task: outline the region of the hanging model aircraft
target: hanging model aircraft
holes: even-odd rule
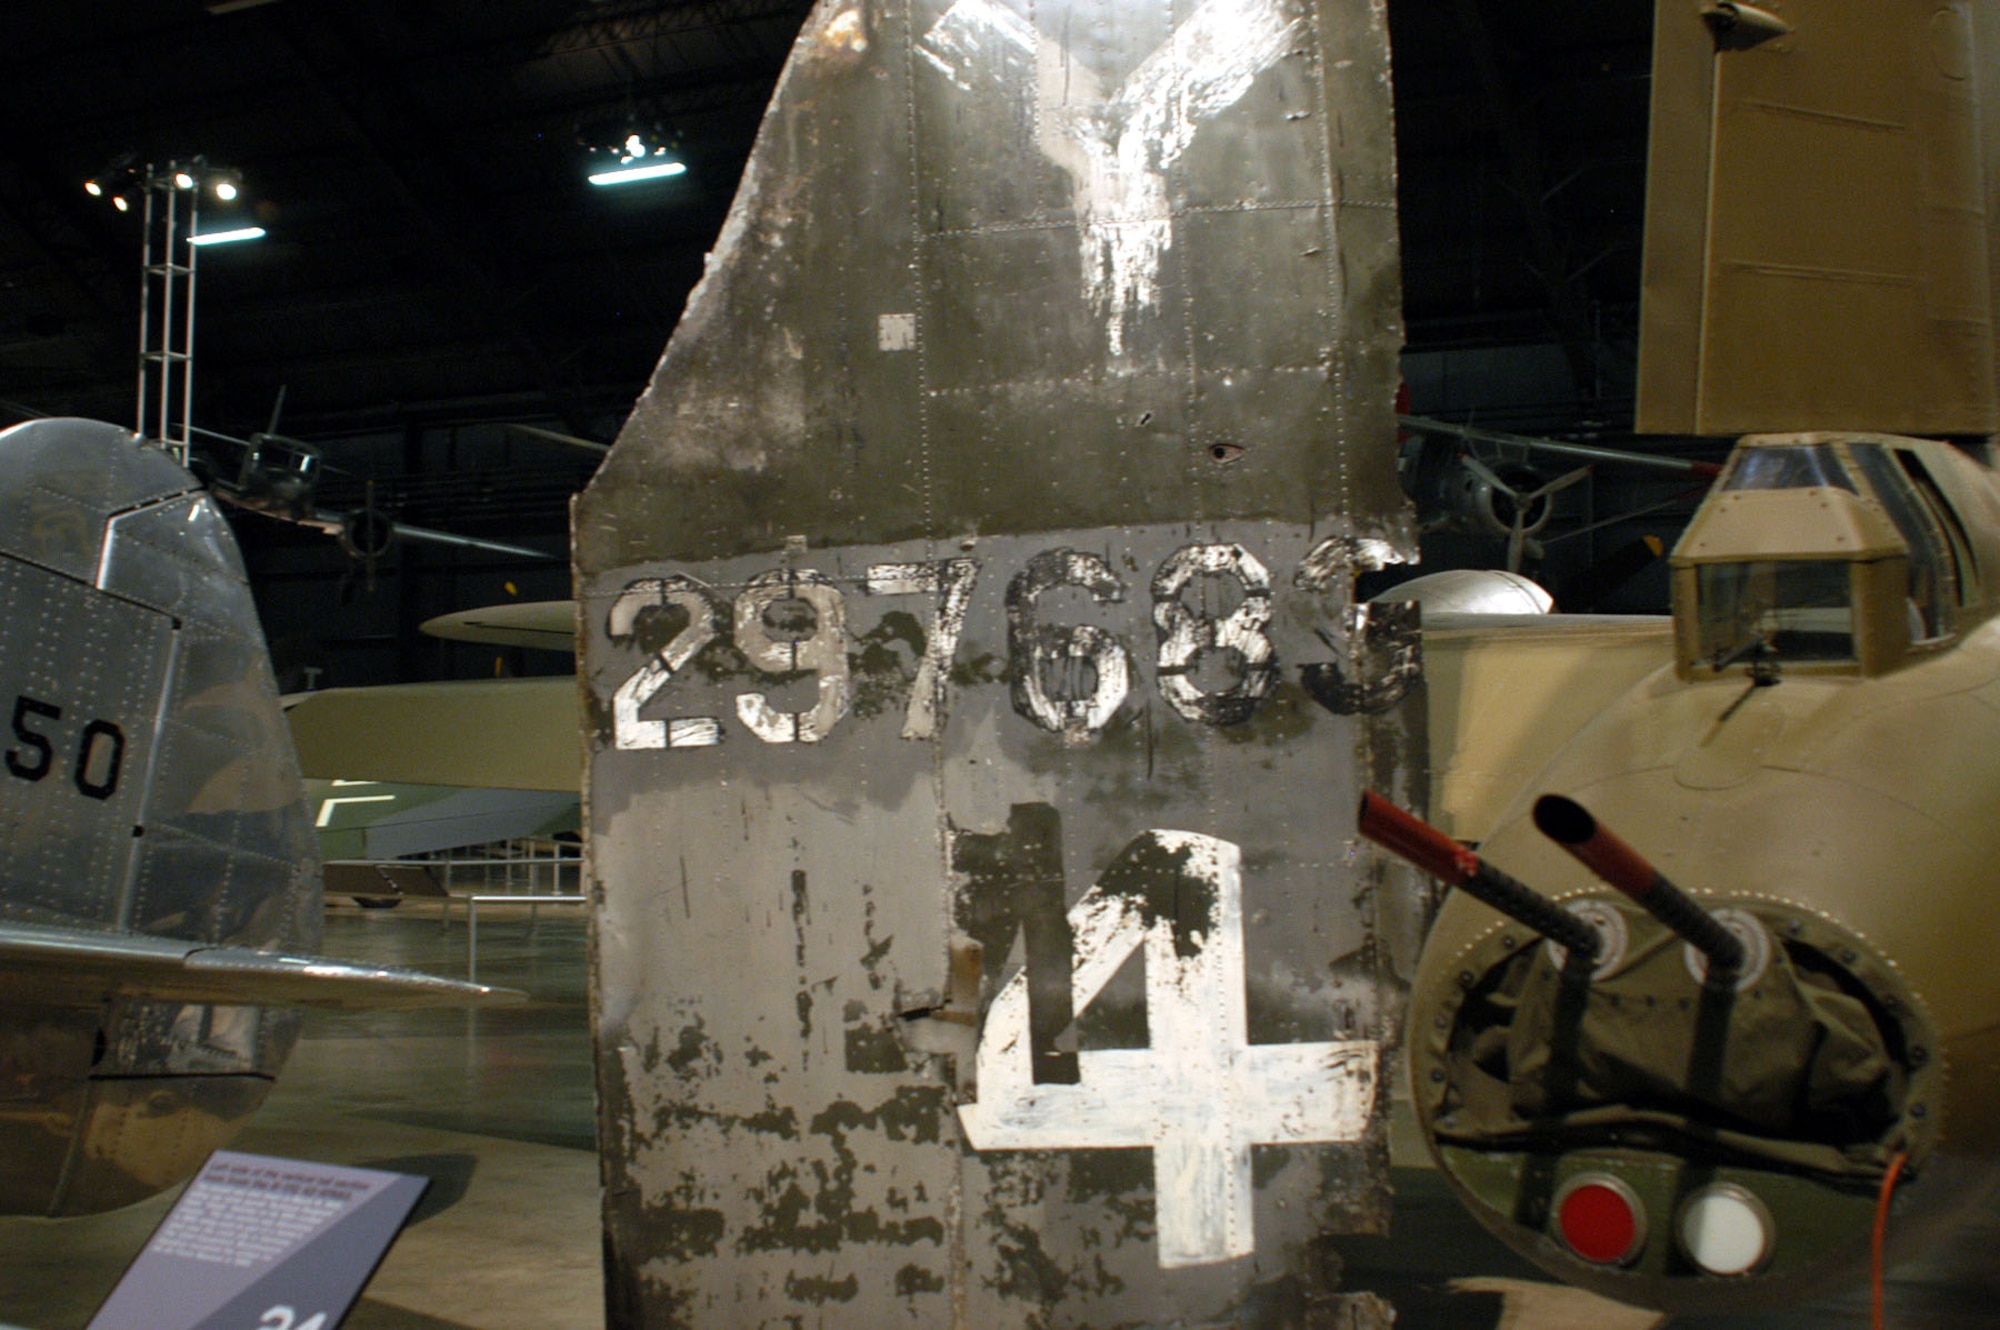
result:
[[[194,478],[160,450],[111,425],[49,418],[0,432],[0,592],[8,627],[0,636],[0,679],[12,694],[0,776],[0,926],[0,1213],[72,1215],[118,1207],[188,1177],[264,1098],[296,1038],[300,1007],[404,1007],[517,1000],[519,995],[410,972],[350,964],[313,954],[321,934],[320,860],[248,585],[225,520]]]
[[[1555,496],[1588,478],[1597,465],[1640,467],[1689,477],[1700,490],[1720,472],[1716,463],[1520,435],[1402,414],[1398,421],[1411,433],[1398,464],[1403,486],[1417,506],[1422,530],[1452,529],[1505,541],[1505,569],[1519,573],[1525,556],[1540,561],[1543,551],[1535,539],[1549,524],[1555,512]],[[1569,469],[1547,481],[1526,459],[1539,455],[1572,464]]]
[[[1984,898],[2000,692],[2000,494],[1981,456],[1915,435],[1985,436],[1994,429],[1989,170],[1973,126],[1994,105],[2000,18],[1959,4],[1896,10],[1845,0],[1660,9],[1641,429],[1707,435],[1749,433],[1674,556],[1674,621],[1430,622],[1419,643],[1394,609],[1341,605],[1340,579],[1397,544],[1379,488],[1326,483],[1378,527],[1278,601],[1258,542],[1310,551],[1285,500],[1326,461],[1320,380],[1256,369],[1369,361],[1246,254],[1314,264],[1328,235],[1313,222],[1262,249],[1213,244],[1208,219],[1280,212],[1327,144],[1289,138],[1316,116],[1365,122],[1371,103],[1299,71],[1376,67],[1314,44],[1368,29],[1355,7],[1212,4],[1121,51],[1090,5],[1074,27],[968,0],[904,12],[825,4],[809,24],[716,260],[649,394],[580,512],[582,687],[509,680],[520,728],[457,726],[467,757],[336,744],[359,699],[328,693],[293,714],[323,773],[466,784],[518,769],[546,789],[575,778],[572,721],[589,737],[614,1299],[635,1324],[721,1305],[811,1303],[859,1325],[902,1298],[1007,1317],[1230,1316],[1261,1327],[1332,1294],[1296,1266],[1294,1155],[1315,1160],[1316,1192],[1366,1187],[1339,1151],[1367,1136],[1274,1068],[1311,1046],[1345,1102],[1380,1101],[1364,1016],[1296,972],[1281,940],[1257,932],[1241,844],[1269,834],[1260,871],[1290,882],[1296,779],[1236,765],[1282,717],[1290,750],[1357,736],[1314,730],[1312,706],[1364,715],[1377,775],[1443,834],[1372,812],[1366,826],[1506,908],[1461,896],[1415,923],[1407,1047],[1423,1134],[1469,1211],[1565,1280],[1645,1305],[1709,1312],[1771,1306],[1863,1272],[1874,1225],[1909,1243],[1973,1199],[1991,1170],[2000,1040],[1996,921]],[[1370,856],[1328,855],[1318,869],[1394,957],[1404,888]],[[1198,1150],[1188,1122],[1253,1119],[1236,1079],[1253,1068],[1293,1122]],[[1342,209],[1341,273],[1370,292],[1394,247]],[[1342,435],[1330,457],[1391,448],[1386,374],[1353,398],[1375,430]],[[481,690],[412,689],[379,700],[440,724]],[[1421,701],[1429,786],[1396,760],[1401,710]],[[834,263],[820,214],[884,219]],[[924,874],[955,887],[931,913],[911,902]],[[1121,833],[1120,809],[1181,821]],[[1256,1283],[1268,1241],[1287,1285]],[[1123,596],[1149,591],[1149,613],[1118,621]],[[1144,949],[1143,978],[1111,974]]]

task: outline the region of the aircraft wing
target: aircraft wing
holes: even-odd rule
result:
[[[565,676],[330,689],[287,699],[287,708],[304,776],[486,789],[577,791],[581,785],[580,744],[582,729],[576,680]]]
[[[22,924],[0,925],[0,991],[11,999],[75,1006],[125,999],[236,1005],[277,1005],[343,1010],[368,1010],[511,1005],[525,1000],[525,993],[443,978],[415,971],[347,962],[320,956],[279,953],[175,939],[95,932]]]
[[[557,791],[426,786],[343,779],[307,781],[307,798],[313,808],[323,858],[329,861],[364,859],[379,860],[508,840],[542,838],[579,831],[580,810],[577,790]]]
[[[577,609],[573,600],[499,604],[437,616],[421,624],[421,632],[442,639],[574,653]]]

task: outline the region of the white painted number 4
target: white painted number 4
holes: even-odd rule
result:
[[[978,1151],[1152,1147],[1159,1259],[1164,1268],[1197,1266],[1254,1253],[1253,1145],[1352,1142],[1364,1134],[1374,1102],[1379,1046],[1375,1041],[1248,1044],[1239,846],[1189,831],[1152,830],[1137,838],[1068,913],[1074,936],[1073,1008],[1081,1013],[1133,952],[1144,948],[1149,1049],[1082,1050],[1075,1084],[1033,1081],[1027,973],[1016,973],[995,999],[982,1030],[976,1055],[977,1101],[959,1109],[967,1139]],[[1169,865],[1177,882],[1164,883],[1146,864]],[[1190,919],[1189,896],[1202,904]]]

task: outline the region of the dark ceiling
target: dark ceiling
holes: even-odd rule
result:
[[[263,420],[280,385],[289,385],[287,425],[307,435],[374,426],[414,416],[551,418],[580,433],[616,421],[655,361],[725,211],[763,106],[806,6],[796,0],[682,4],[540,0],[289,0],[238,7],[181,0],[85,0],[56,6],[10,6],[0,25],[0,112],[8,121],[0,182],[0,395],[37,410],[125,418],[132,412],[140,224],[82,193],[81,182],[123,151],[154,162],[198,154],[246,173],[246,197],[270,233],[261,243],[205,252],[201,266],[196,421],[241,432]],[[686,178],[620,192],[591,189],[582,176],[579,129],[615,128],[628,109],[677,130],[691,170]]]
[[[321,444],[334,468],[321,499],[334,507],[368,502],[403,520],[534,545],[552,556],[538,567],[407,548],[357,571],[325,538],[252,517],[238,523],[280,655],[326,668],[328,682],[491,669],[493,663],[418,657],[410,629],[426,615],[506,596],[565,595],[566,503],[595,458],[500,425],[513,422],[608,441],[648,379],[723,219],[807,0],[68,0],[5,6],[0,29],[0,409],[0,424],[25,412],[133,420],[140,297],[140,220],[86,195],[81,184],[123,153],[154,163],[197,155],[244,172],[246,207],[270,233],[256,244],[206,250],[201,260],[194,424],[239,436],[264,427],[284,388],[283,432]],[[1486,366],[1450,406],[1502,427],[1622,426],[1631,415],[1651,8],[1567,0],[1389,0],[1398,123],[1406,308],[1411,355]],[[590,188],[580,138],[615,139],[633,117],[671,132],[690,170],[682,177],[619,191]],[[1529,386],[1493,371],[1526,350],[1557,369]],[[393,653],[351,672],[339,662]]]
[[[536,420],[606,438],[654,365],[725,212],[769,92],[807,5],[800,0],[318,0],[73,0],[59,5],[9,5],[0,21],[0,397],[37,411],[126,419],[133,412],[140,222],[84,195],[80,184],[121,152],[159,161],[196,154],[240,169],[268,239],[203,256],[196,423],[239,434],[262,424],[281,385],[288,385],[287,429],[311,438],[435,420]],[[1621,390],[1629,372],[1643,175],[1649,9],[1641,4],[1406,0],[1392,3],[1410,341],[1413,349],[1541,342],[1561,346],[1575,373],[1579,400]],[[613,129],[630,113],[673,130],[691,169],[686,177],[619,191],[584,184],[578,131]]]

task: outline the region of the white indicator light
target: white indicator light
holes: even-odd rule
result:
[[[1769,1258],[1774,1240],[1774,1226],[1768,1209],[1754,1195],[1741,1187],[1724,1183],[1702,1188],[1683,1207],[1678,1226],[1680,1245],[1689,1258],[1706,1273],[1719,1276],[1739,1276],[1753,1272]]]

